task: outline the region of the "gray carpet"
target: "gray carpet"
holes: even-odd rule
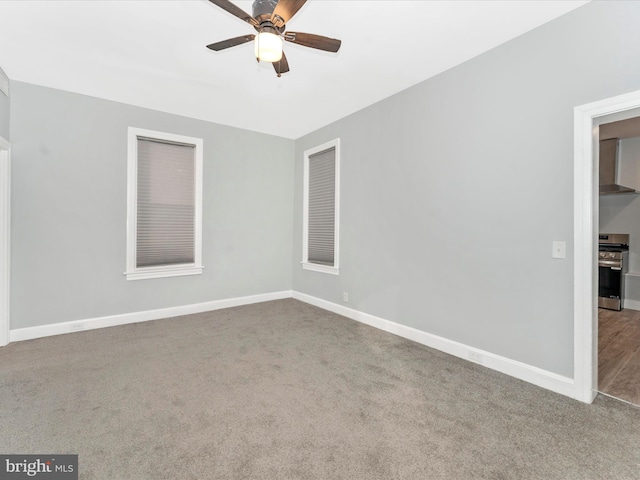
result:
[[[78,453],[81,479],[597,479],[640,479],[640,409],[600,395],[592,406],[581,403],[294,300],[283,300],[207,313],[15,343],[0,349],[0,453]]]

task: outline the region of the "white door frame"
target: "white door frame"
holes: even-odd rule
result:
[[[10,199],[11,195],[10,188],[11,184],[10,167],[10,143],[2,137],[0,137],[0,347],[9,343],[10,320],[10,307],[9,303],[10,299],[9,291],[10,287]]]
[[[594,120],[599,117],[640,107],[640,90],[630,93],[575,107],[574,112],[574,378],[575,398],[584,402],[591,403],[597,394],[597,330],[598,326],[597,295],[597,263],[595,246],[598,230],[598,186],[595,181],[598,177],[598,149],[594,148],[598,140],[598,127],[594,127]]]

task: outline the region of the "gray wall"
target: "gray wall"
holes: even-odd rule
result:
[[[14,81],[11,89],[12,191],[12,236],[11,329],[182,305],[291,289],[293,157],[294,141]],[[131,126],[204,138],[203,275],[135,281],[125,280],[127,174],[127,130]]]
[[[9,140],[10,134],[10,104],[9,97],[0,91],[0,137],[4,138],[5,140]],[[4,76],[4,73],[0,67],[0,76]]]
[[[349,293],[350,307],[563,375],[573,377],[573,107],[640,88],[640,34],[640,2],[593,2],[483,55],[296,141],[293,289],[340,304],[344,290]],[[300,269],[303,150],[340,136],[341,140],[341,272],[339,277]],[[567,241],[567,259],[551,259],[552,240]]]
[[[617,182],[622,185],[639,190],[640,190],[640,136],[625,138],[619,140],[617,170]]]
[[[612,195],[602,196],[599,203],[600,209],[599,228],[601,232],[612,233],[628,233],[630,237],[629,268],[629,273],[625,278],[625,300],[632,300],[640,303],[640,194],[626,194],[624,195]],[[625,304],[625,308],[629,308],[629,304]]]

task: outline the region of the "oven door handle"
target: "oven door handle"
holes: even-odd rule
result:
[[[600,267],[611,268],[609,269],[616,270],[622,270],[622,265],[620,261],[618,260],[599,260],[598,265]]]

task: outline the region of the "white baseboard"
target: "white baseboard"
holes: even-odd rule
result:
[[[153,320],[216,310],[292,297],[292,291],[277,292],[219,300],[195,304],[109,316],[80,320],[10,330],[10,341],[12,342],[81,331]]]
[[[55,335],[179,316],[287,298],[293,298],[379,329],[486,367],[564,395],[575,398],[574,380],[521,362],[510,359],[407,326],[302,293],[293,291],[280,291],[271,293],[213,301],[195,304],[88,319],[10,330],[10,342],[26,340]]]
[[[576,398],[574,379],[560,375],[517,361],[488,352],[451,340],[384,319],[302,293],[293,291],[293,298],[371,326],[466,360],[482,365],[486,367],[569,397]]]
[[[626,309],[636,310],[640,311],[640,301],[628,299],[624,299],[623,302],[623,308]]]

